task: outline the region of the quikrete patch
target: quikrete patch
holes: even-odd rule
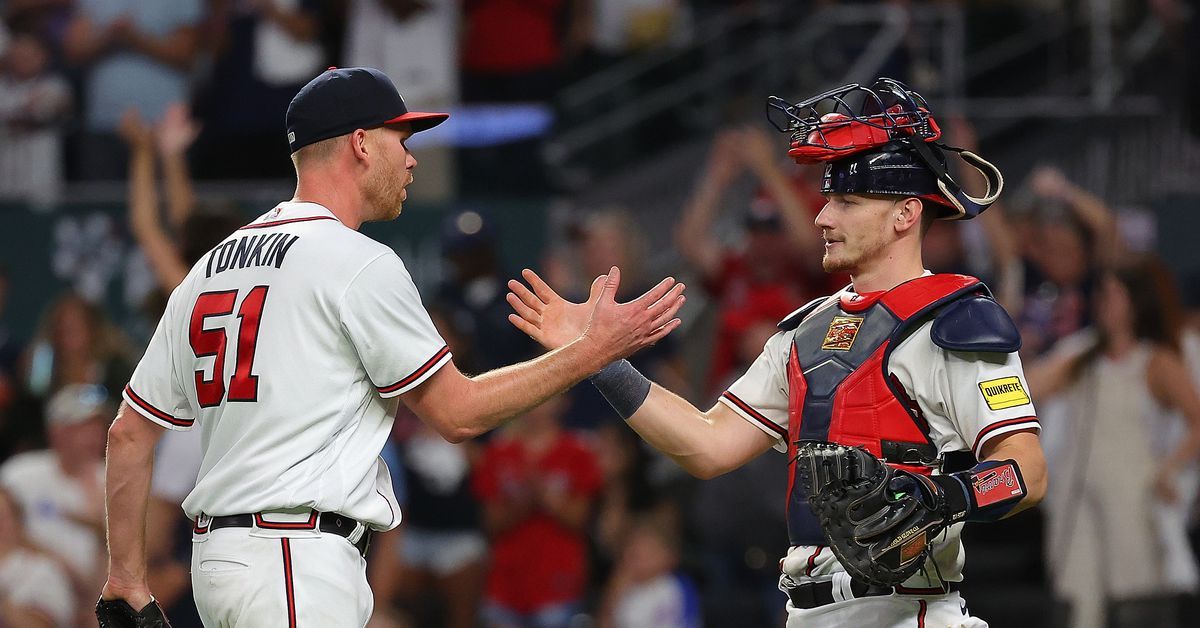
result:
[[[1011,376],[980,382],[979,386],[981,392],[990,409],[994,411],[1018,406],[1030,403],[1030,399],[1017,376]]]

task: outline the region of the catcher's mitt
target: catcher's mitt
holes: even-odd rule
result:
[[[171,626],[157,602],[153,600],[140,610],[136,612],[124,599],[107,600],[99,599],[96,606],[95,612],[100,628],[170,628]]]
[[[892,468],[862,448],[817,441],[804,441],[799,444],[796,461],[799,479],[820,522],[829,546],[841,564],[852,577],[880,586],[894,586],[906,580],[921,568],[930,552],[932,539],[948,525],[949,514],[943,489],[924,476]]]

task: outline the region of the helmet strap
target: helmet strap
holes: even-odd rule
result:
[[[940,148],[958,153],[965,162],[980,172],[985,178],[987,186],[983,197],[974,197],[966,193],[953,179],[950,174],[924,142],[909,143],[921,159],[935,175],[939,187],[945,196],[953,205],[957,211],[956,215],[950,216],[946,219],[970,219],[988,208],[999,196],[1003,188],[1003,177],[996,166],[972,152],[959,148],[938,144]]]

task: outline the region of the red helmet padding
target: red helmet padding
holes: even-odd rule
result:
[[[838,113],[825,114],[816,128],[802,141],[793,142],[788,154],[799,164],[808,164],[837,160],[867,150],[878,147],[895,140],[914,135],[913,129],[906,127],[891,128],[896,124],[905,124],[917,121],[904,114],[899,104],[888,109],[888,114],[878,114],[864,118],[873,124],[869,124]],[[927,119],[931,135],[925,138],[925,142],[933,142],[940,138],[942,131],[930,114]]]

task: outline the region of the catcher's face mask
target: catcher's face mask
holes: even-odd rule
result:
[[[994,165],[969,151],[936,143],[941,136],[941,130],[922,96],[895,80],[880,77],[870,88],[854,83],[831,90],[794,104],[773,96],[767,100],[767,117],[775,128],[790,135],[791,147],[788,154],[799,164],[827,163],[823,193],[866,193],[912,195],[941,204],[950,210],[940,217],[948,219],[971,219],[996,201],[1003,187],[1003,177]],[[969,196],[952,178],[946,168],[945,150],[952,151],[983,174],[987,182],[987,189],[983,197]],[[912,172],[913,168],[925,169],[927,177]],[[876,154],[888,157],[871,158]]]

